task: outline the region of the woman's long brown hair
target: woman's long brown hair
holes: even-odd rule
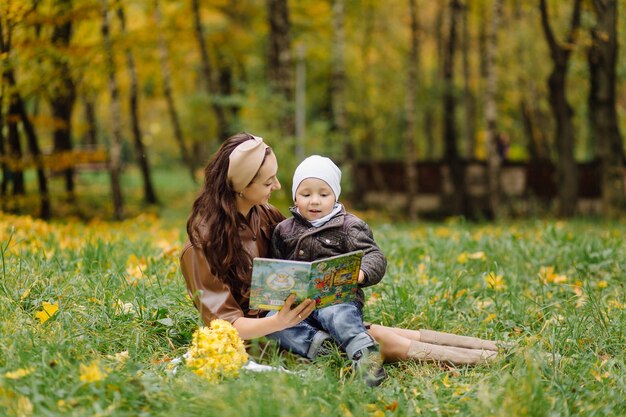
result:
[[[243,248],[238,229],[239,225],[238,216],[240,216],[236,204],[236,194],[227,178],[230,154],[242,142],[252,139],[252,135],[245,133],[239,133],[227,139],[213,156],[207,165],[204,172],[204,183],[199,195],[193,205],[192,211],[187,223],[187,233],[192,244],[203,249],[212,273],[219,279],[233,289],[237,288],[242,289],[242,284],[246,282],[252,260],[250,255]],[[266,155],[272,151],[267,147]]]

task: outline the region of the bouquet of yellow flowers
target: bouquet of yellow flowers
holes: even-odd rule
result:
[[[210,327],[201,327],[195,331],[192,337],[192,344],[186,356],[186,366],[196,374],[214,383],[218,382],[226,377],[234,377],[238,376],[240,368],[249,360],[242,340],[239,336],[237,331],[229,322],[219,319],[211,321]]]

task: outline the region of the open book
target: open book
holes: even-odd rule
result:
[[[311,262],[285,260],[264,258],[254,258],[253,263],[252,282],[250,300],[250,309],[280,310],[286,298],[292,293],[296,294],[295,305],[307,298],[314,300],[317,308],[347,302],[355,299],[357,291],[357,283],[363,252],[360,250]]]

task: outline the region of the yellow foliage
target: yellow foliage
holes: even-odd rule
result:
[[[100,381],[107,377],[107,373],[102,369],[99,361],[96,360],[87,365],[80,363],[80,374],[79,378],[81,382],[92,383]]]
[[[59,307],[58,302],[53,304],[48,302],[42,302],[42,310],[35,313],[35,317],[40,320],[40,324],[45,323],[49,319],[58,311]]]

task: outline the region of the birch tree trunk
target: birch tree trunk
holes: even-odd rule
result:
[[[497,120],[497,105],[496,100],[497,78],[495,59],[497,48],[497,35],[502,9],[502,0],[493,0],[490,22],[487,35],[486,44],[486,57],[485,68],[486,82],[485,105],[485,114],[487,133],[487,146],[489,205],[490,211],[493,216],[497,218],[500,210],[500,195],[501,191],[499,182],[500,176],[501,157],[498,153],[497,144],[498,137]]]
[[[150,167],[148,157],[147,150],[143,142],[139,116],[139,93],[137,73],[133,55],[129,46],[126,46],[125,52],[130,82],[130,90],[129,105],[131,116],[131,120],[133,139],[138,164],[142,175],[144,187],[144,201],[149,204],[157,204],[158,200],[152,182]],[[120,23],[120,28],[122,35],[126,35],[126,21],[122,1],[117,4],[117,12]]]
[[[110,122],[112,138],[109,153],[109,169],[111,180],[114,219],[119,220],[123,219],[123,198],[121,186],[121,150],[122,144],[121,109],[114,57],[114,53],[110,33],[109,4],[108,0],[101,0],[102,24],[101,29],[104,45],[104,50],[108,80],[108,85],[110,96]]]
[[[416,164],[417,141],[415,128],[416,122],[416,99],[417,77],[419,62],[419,42],[418,21],[416,0],[409,0],[410,28],[410,50],[407,68],[407,88],[405,100],[405,164],[406,186],[406,213],[409,219],[415,220],[418,215],[414,202],[418,191],[418,174]]]
[[[159,46],[160,60],[162,75],[162,86],[174,135],[180,151],[183,163],[189,170],[190,175],[193,181],[196,182],[195,169],[194,165],[185,143],[179,117],[175,105],[171,84],[171,72],[169,64],[169,54],[163,33],[159,31]],[[154,0],[154,18],[157,29],[162,26],[162,21],[159,0]]]
[[[556,140],[558,157],[557,166],[558,201],[560,215],[566,217],[574,215],[576,209],[578,192],[578,177],[577,168],[574,157],[574,148],[575,140],[574,127],[572,122],[573,110],[566,97],[566,82],[568,62],[580,23],[581,9],[581,0],[574,0],[573,12],[568,35],[564,43],[559,44],[554,35],[550,22],[547,7],[546,0],[540,0],[541,21],[545,36],[550,50],[553,63],[553,69],[548,80],[550,95],[550,103],[556,122]]]
[[[596,19],[596,25],[591,29],[592,43],[588,50],[588,61],[590,73],[590,91],[588,100],[591,128],[597,142],[597,148],[601,166],[602,201],[604,214],[610,217],[617,217],[626,207],[626,202],[624,178],[624,156],[622,136],[620,132],[616,107],[616,66],[618,54],[617,29],[617,0],[592,0],[593,7]]]

